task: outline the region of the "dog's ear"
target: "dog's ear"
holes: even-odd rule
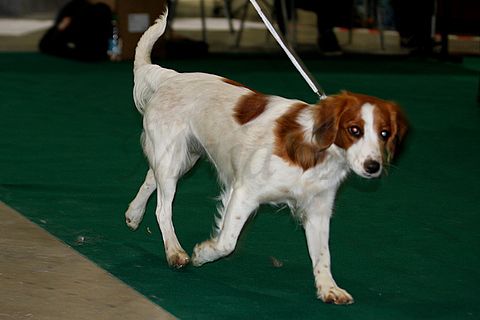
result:
[[[347,92],[342,92],[341,94],[327,97],[326,99],[322,100],[315,106],[314,113],[314,120],[313,137],[317,145],[321,151],[325,150],[335,142],[340,124],[340,120],[343,113],[348,107],[349,105],[358,104],[358,100]]]
[[[390,162],[393,158],[399,145],[404,138],[408,130],[408,123],[405,116],[401,110],[396,104],[392,104],[390,108],[390,121],[392,129],[392,134],[386,145],[387,161]]]
[[[298,133],[291,133],[286,136],[286,142],[285,146],[286,152],[290,160],[294,163],[300,166],[304,171],[316,165],[322,158],[322,153],[317,151],[316,149],[312,144],[305,142],[303,134],[300,132]]]

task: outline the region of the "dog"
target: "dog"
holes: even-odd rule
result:
[[[287,204],[299,219],[304,227],[315,280],[317,297],[327,303],[349,304],[355,301],[348,292],[337,285],[331,274],[329,246],[329,223],[337,189],[351,171],[364,178],[378,178],[395,153],[395,149],[406,133],[407,126],[404,114],[396,103],[365,95],[346,92],[330,96],[314,105],[309,105],[301,101],[263,94],[234,81],[215,75],[200,73],[181,73],[152,64],[150,56],[153,45],[166,29],[167,11],[142,35],[137,46],[134,63],[134,99],[136,107],[143,116],[142,146],[150,165],[145,180],[126,212],[126,224],[135,231],[143,217],[148,198],[157,189],[156,217],[162,234],[167,261],[171,267],[180,268],[191,262],[196,267],[232,254],[244,224],[262,203]],[[178,179],[193,167],[203,154],[215,165],[222,186],[221,203],[211,239],[196,245],[190,258],[178,241],[172,221],[172,204]]]

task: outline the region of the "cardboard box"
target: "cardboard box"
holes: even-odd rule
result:
[[[122,43],[122,51],[121,60],[130,60],[134,58],[135,48],[142,34],[155,20],[163,11],[167,0],[100,0],[109,5],[117,16],[117,21],[119,29],[119,33]]]

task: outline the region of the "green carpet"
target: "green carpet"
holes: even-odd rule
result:
[[[469,59],[469,66],[425,60],[363,57],[305,61],[329,94],[345,89],[395,100],[404,106],[412,127],[401,156],[382,180],[368,181],[352,176],[339,193],[331,233],[332,268],[336,281],[354,296],[356,304],[346,307],[326,305],[316,299],[311,268],[302,229],[285,211],[265,206],[245,229],[235,253],[226,259],[198,268],[190,266],[180,271],[173,271],[167,267],[160,235],[153,214],[155,201],[151,201],[144,221],[137,232],[130,232],[124,223],[124,211],[142,181],[147,168],[140,146],[141,119],[133,105],[131,94],[133,82],[130,63],[85,64],[34,54],[0,54],[0,199],[178,317],[187,319],[480,319],[480,190],[478,181],[480,177],[480,109],[476,101],[478,85],[478,59]],[[206,59],[166,61],[161,64],[182,71],[202,71],[220,74],[263,92],[315,102],[307,86],[285,58],[225,56]],[[174,205],[174,219],[179,239],[189,252],[197,241],[206,240],[211,230],[218,189],[213,169],[204,161],[181,181]],[[279,269],[272,265],[271,256],[284,263]]]

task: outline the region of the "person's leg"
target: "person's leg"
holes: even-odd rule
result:
[[[277,23],[278,26],[282,34],[285,35],[286,33],[286,26],[287,22],[285,18],[288,20],[291,19],[292,12],[291,11],[292,4],[291,1],[293,0],[285,0],[285,8],[283,8],[282,1],[283,0],[275,0],[274,3],[274,10]],[[284,17],[284,12],[287,15],[285,16]],[[286,9],[286,12],[283,10]]]
[[[338,6],[335,1],[316,1],[318,4],[314,7],[317,17],[318,43],[320,50],[325,53],[341,53],[341,49],[334,31],[335,22],[338,17]]]
[[[78,17],[79,21],[76,27],[76,32],[78,39],[77,44],[77,58],[81,60],[103,60],[108,58],[107,52],[108,50],[108,42],[112,34],[112,14],[110,9],[107,5],[100,3],[90,6]]]
[[[410,0],[392,0],[392,6],[394,11],[396,27],[401,37],[401,45],[406,48],[422,51],[430,51],[432,43],[431,34],[431,20],[433,12],[433,3],[431,0],[419,1],[421,2]]]
[[[43,53],[61,57],[70,58],[74,57],[74,46],[69,36],[68,32],[58,30],[57,26],[54,26],[46,32],[46,33],[41,39],[39,43],[39,50]]]
[[[295,7],[304,10],[314,12],[317,17],[318,47],[322,52],[327,54],[332,53],[341,53],[341,49],[333,29],[338,15],[338,5],[336,1],[304,0],[295,0]]]

